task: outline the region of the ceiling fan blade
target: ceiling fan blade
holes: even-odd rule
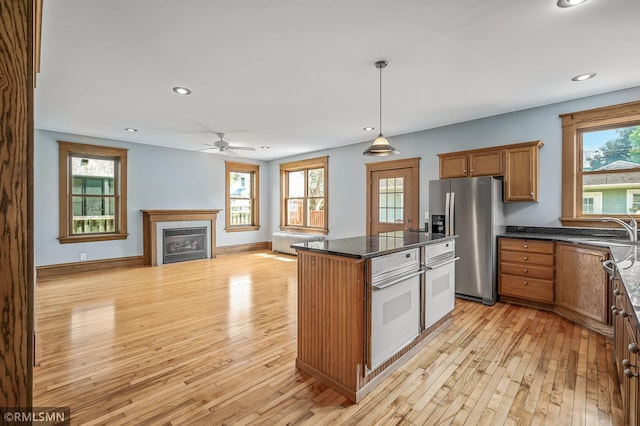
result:
[[[228,147],[229,149],[244,150],[255,151],[255,148],[251,147],[235,146],[230,146]]]

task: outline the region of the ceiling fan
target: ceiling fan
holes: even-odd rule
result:
[[[242,146],[231,145],[226,141],[224,139],[225,133],[219,132],[215,134],[221,139],[212,143],[203,143],[209,147],[200,151],[218,150],[219,152],[231,155],[238,155],[232,150],[240,150],[255,151],[255,148]]]

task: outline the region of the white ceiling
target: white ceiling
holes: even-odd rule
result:
[[[256,147],[256,152],[241,151],[241,157],[267,160],[370,140],[378,133],[379,72],[373,63],[384,58],[390,64],[383,72],[383,134],[390,136],[640,85],[640,0],[590,0],[575,8],[560,9],[554,0],[461,0],[457,1],[403,0],[49,0],[44,1],[41,68],[36,89],[36,128],[190,150],[203,150],[203,143],[217,140],[214,132],[226,132],[229,143]],[[571,76],[596,71],[597,78],[580,83],[570,81]],[[170,88],[184,85],[194,92],[188,96],[175,95]],[[124,131],[125,126],[140,129],[136,134]],[[363,132],[364,126],[376,126],[375,132]]]

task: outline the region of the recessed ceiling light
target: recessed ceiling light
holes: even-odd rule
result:
[[[372,131],[376,128],[372,127],[368,126],[369,127],[364,127],[363,130],[366,131]]]
[[[561,8],[565,8],[572,7],[579,5],[587,1],[588,0],[558,0],[557,2],[557,6]]]
[[[261,146],[261,149],[270,149],[270,146],[266,146],[265,145]]]
[[[184,87],[176,86],[178,87],[173,87],[172,90],[176,93],[182,95],[187,95],[191,94],[191,90],[185,87]]]
[[[134,128],[130,128],[128,127],[124,129],[125,131],[130,132],[137,132],[138,130]]]
[[[571,81],[575,81],[579,82],[580,81],[584,81],[592,78],[596,76],[596,73],[584,73],[586,74],[581,74],[573,77],[572,79],[571,77]]]

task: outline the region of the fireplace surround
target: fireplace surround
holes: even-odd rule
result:
[[[182,227],[203,227],[202,221],[208,222],[210,231],[210,238],[206,239],[204,243],[210,258],[216,258],[216,225],[217,215],[222,209],[213,209],[209,210],[142,210],[143,218],[143,261],[144,265],[155,266],[162,263],[162,260],[158,261],[158,240],[162,245],[162,237],[158,237],[159,229],[163,230],[164,226],[166,222],[174,222],[171,228]]]

